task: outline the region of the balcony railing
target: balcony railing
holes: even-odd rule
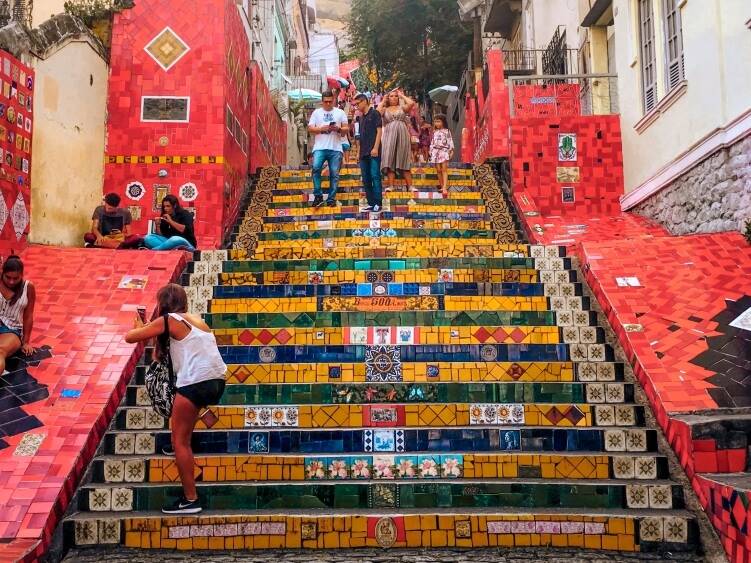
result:
[[[520,77],[507,77],[511,117],[534,117],[619,114],[618,99],[617,74],[588,74],[586,75],[535,75]]]
[[[578,70],[578,51],[575,49],[561,48],[552,53],[550,49],[533,49],[503,50],[504,73],[506,77],[513,76],[548,74],[576,74]]]
[[[321,76],[316,74],[309,75],[295,75],[288,77],[292,83],[287,85],[287,90],[294,90],[299,88],[303,88],[321,92],[323,88],[323,82]]]

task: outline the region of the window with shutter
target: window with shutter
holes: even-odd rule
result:
[[[649,112],[655,107],[657,100],[656,68],[655,53],[655,39],[653,21],[653,11],[652,0],[638,0],[638,10],[640,26],[639,34],[640,42],[643,99],[645,113]]]
[[[683,53],[682,32],[680,16],[680,11],[677,7],[677,0],[663,0],[664,18],[665,51],[666,61],[666,91],[670,91],[684,80],[684,60]]]

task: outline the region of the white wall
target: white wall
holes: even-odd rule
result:
[[[668,99],[666,92],[661,0],[654,0],[658,94],[663,103],[646,118],[642,103],[641,70],[636,0],[614,0],[616,55],[623,140],[626,193],[652,183],[651,189],[657,189],[654,178],[661,170],[674,164],[678,157],[711,134],[725,127],[751,108],[751,32],[745,24],[751,17],[751,4],[746,0],[687,0],[681,9],[686,83],[684,92],[673,100]]]
[[[106,63],[86,41],[69,43],[44,60],[33,59],[36,76],[34,103],[34,130],[32,150],[31,190],[32,208],[29,240],[36,243],[70,246],[82,246],[82,236],[90,227],[92,210],[101,203],[104,166],[105,119],[108,70]]]
[[[325,73],[328,75],[338,75],[339,57],[336,36],[332,33],[314,33],[310,35],[310,45],[308,59],[311,73],[316,74],[320,74],[321,59],[325,65]]]

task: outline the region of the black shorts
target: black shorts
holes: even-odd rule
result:
[[[217,404],[221,398],[223,394],[225,386],[225,379],[212,379],[177,388],[176,392],[191,401],[196,407],[201,408]]]

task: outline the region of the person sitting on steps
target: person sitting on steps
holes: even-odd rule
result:
[[[93,213],[91,232],[84,234],[84,242],[87,247],[94,247],[114,249],[126,249],[139,247],[143,242],[142,237],[131,234],[131,225],[132,219],[130,211],[119,207],[121,199],[117,193],[108,193],[103,199],[103,205],[97,206]]]
[[[164,250],[181,249],[193,252],[197,246],[194,230],[194,222],[193,215],[187,210],[181,207],[176,196],[169,194],[163,198],[161,205],[162,213],[160,217],[155,218],[160,234],[149,234],[143,240],[147,248],[159,251]]]
[[[6,360],[20,349],[25,356],[33,355],[35,350],[30,344],[36,293],[34,285],[29,281],[23,279],[24,265],[20,258],[15,255],[11,255],[3,263],[0,278],[0,375],[5,371]]]

